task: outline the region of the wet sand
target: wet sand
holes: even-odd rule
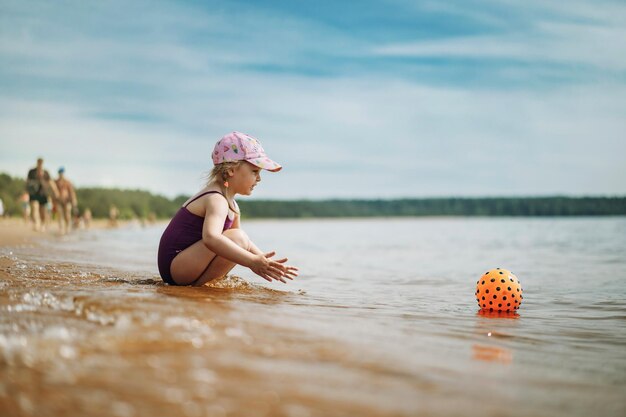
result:
[[[22,219],[12,218],[0,218],[0,247],[4,247],[9,246],[13,247],[29,243],[41,237],[47,235],[42,233],[34,232],[29,224],[25,223]]]
[[[57,222],[52,222],[48,227],[46,231],[40,232],[34,231],[31,223],[26,223],[21,218],[0,218],[0,247],[17,247],[25,245],[36,244],[38,240],[54,238],[59,236],[59,228]],[[90,230],[98,230],[110,228],[108,220],[98,219],[91,222]],[[128,221],[119,221],[119,227],[123,227],[128,224]]]
[[[305,331],[298,331],[259,316],[256,320],[240,308],[246,297],[267,305],[285,302],[290,295],[250,285],[234,277],[212,288],[179,288],[164,286],[159,281],[130,274],[86,271],[70,264],[34,264],[5,257],[0,259],[0,307],[4,311],[0,320],[0,408],[2,415],[19,416],[256,416],[378,416],[411,415],[415,404],[405,399],[423,397],[433,389],[427,380],[413,380],[400,369],[390,369],[336,341],[317,337]]]

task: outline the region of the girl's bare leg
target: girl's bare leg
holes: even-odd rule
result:
[[[236,264],[233,262],[216,255],[206,247],[202,241],[198,241],[178,254],[172,262],[170,269],[172,277],[178,285],[190,285],[199,286],[217,278],[225,276]],[[229,229],[222,234],[230,239],[245,250],[250,250],[250,241],[246,233],[240,229]]]

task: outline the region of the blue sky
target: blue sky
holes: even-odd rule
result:
[[[0,171],[23,176],[41,154],[51,172],[65,165],[67,176],[80,186],[110,186],[147,189],[170,196],[193,193],[202,185],[202,175],[211,168],[210,155],[216,139],[235,129],[258,137],[271,157],[285,166],[279,174],[266,173],[254,198],[376,198],[442,196],[559,195],[625,195],[626,187],[626,3],[618,1],[472,1],[160,1],[0,1]]]

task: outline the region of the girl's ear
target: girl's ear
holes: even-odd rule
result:
[[[232,177],[234,174],[234,170],[231,168],[226,170],[226,173],[228,177]]]

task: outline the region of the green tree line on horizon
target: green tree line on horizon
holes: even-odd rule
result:
[[[239,202],[244,218],[302,218],[375,217],[445,216],[577,216],[626,215],[626,196],[606,197],[571,197],[555,196],[548,197],[437,198],[300,200],[243,200]],[[161,219],[171,218],[189,196],[182,195],[172,199],[141,190],[125,190],[113,188],[83,187],[76,189],[79,213],[83,213],[89,207],[94,218],[108,218],[110,206],[116,206],[122,219],[155,217]],[[0,197],[3,201],[6,213],[13,216],[21,216],[21,208],[18,199],[25,189],[25,179],[15,178],[0,172]]]

